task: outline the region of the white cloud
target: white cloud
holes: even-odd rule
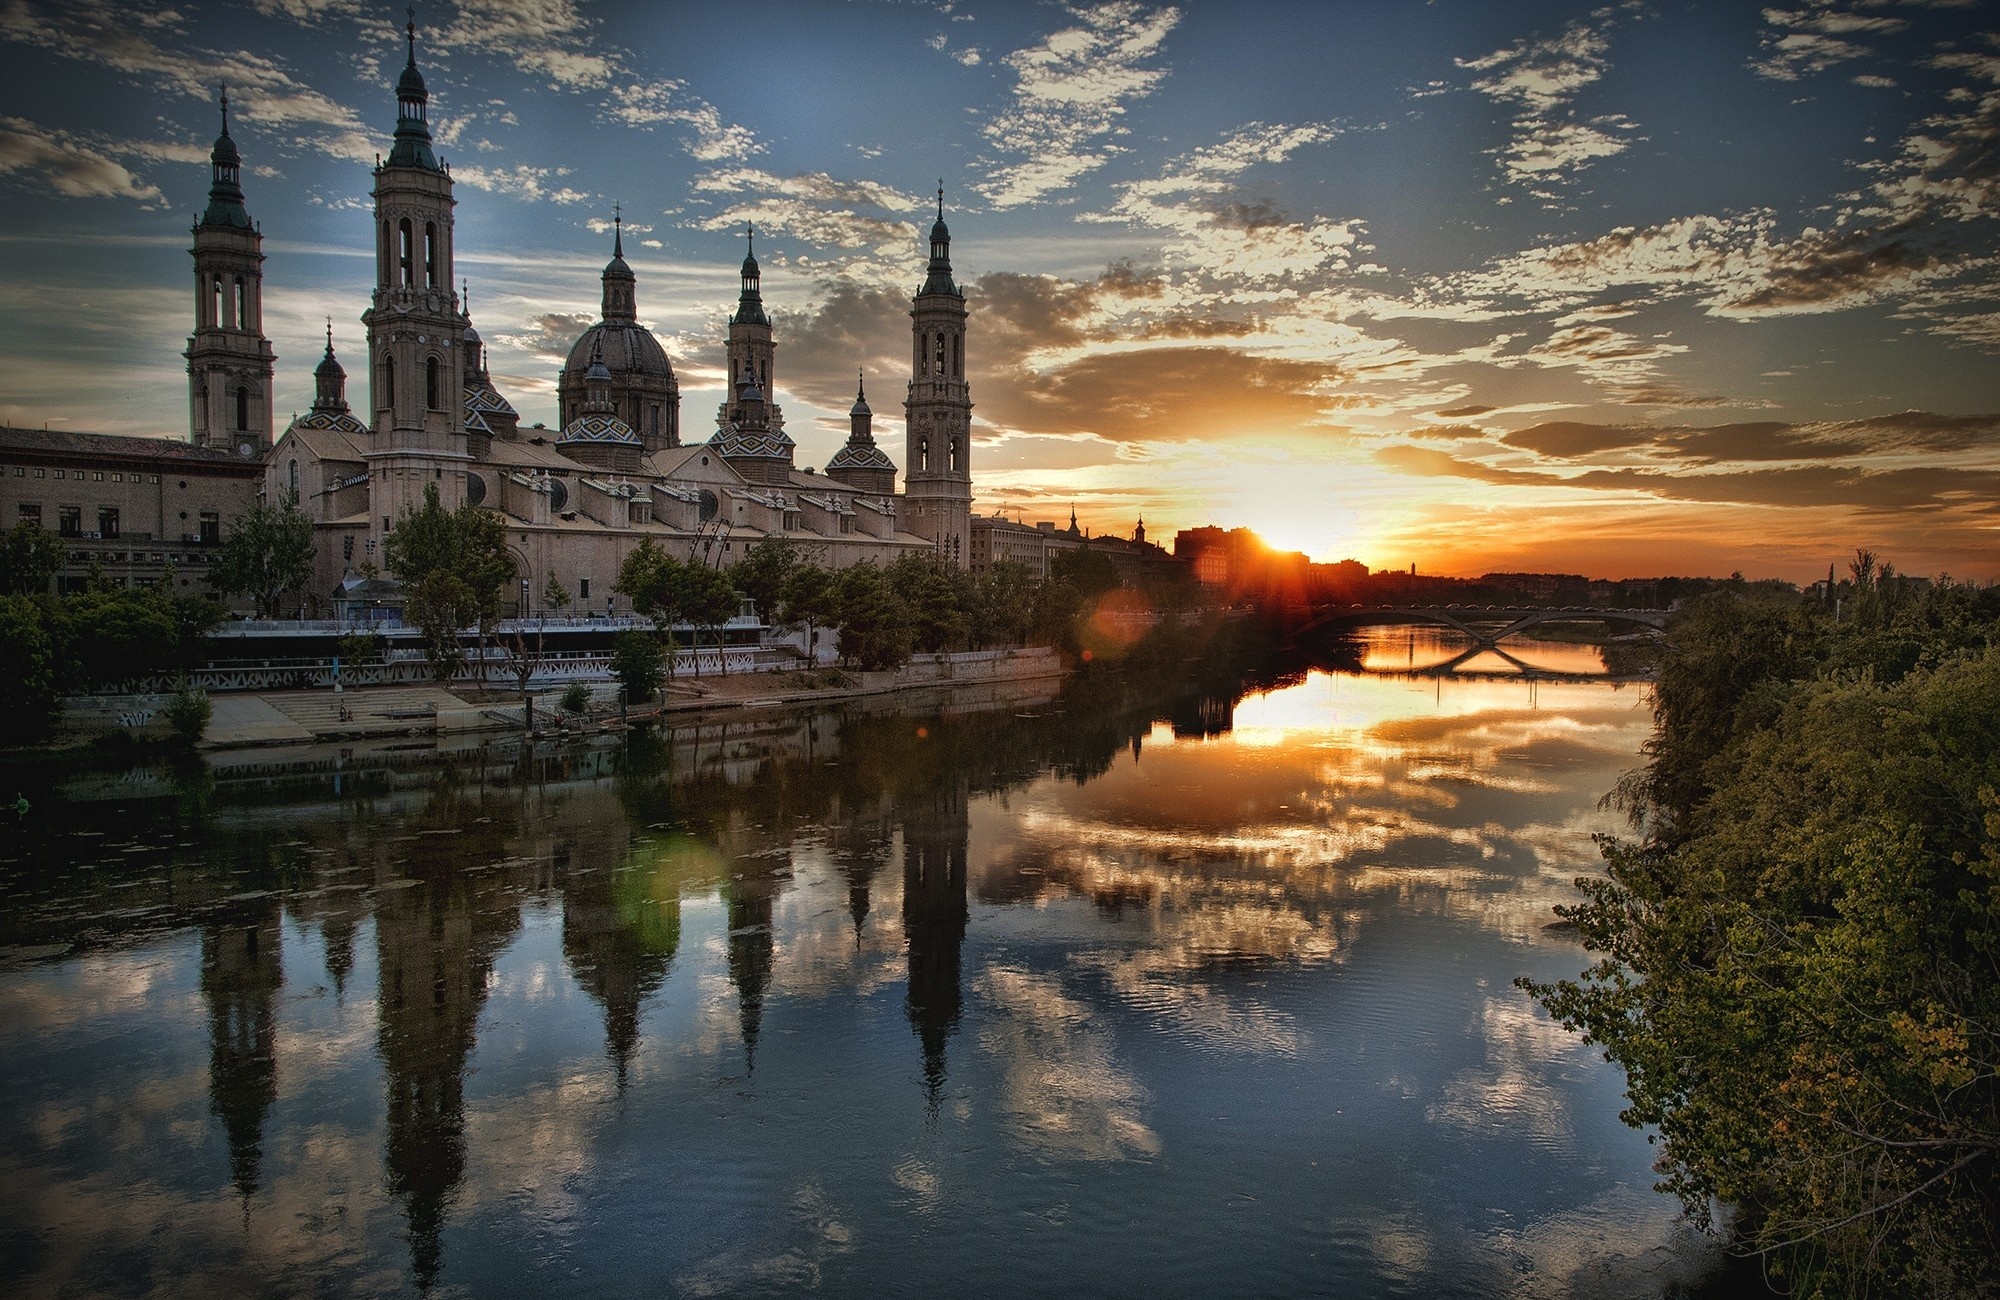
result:
[[[1827,3],[1814,3],[1798,10],[1764,9],[1763,18],[1774,30],[1763,37],[1764,56],[1751,64],[1762,77],[1790,82],[1868,53],[1867,48],[1848,38],[1895,33],[1908,25],[1904,19],[1855,13]]]
[[[161,192],[109,156],[63,132],[52,130],[19,118],[0,118],[0,170],[31,186],[42,187],[65,197],[130,198],[152,205],[165,202]]]
[[[545,200],[566,205],[587,201],[592,195],[564,185],[550,185],[555,179],[569,174],[569,169],[518,165],[511,168],[488,169],[476,166],[460,166],[453,169],[454,179],[490,192],[504,194],[531,201]]]
[[[1547,185],[1564,179],[1598,159],[1615,155],[1627,149],[1635,124],[1621,114],[1603,115],[1584,122],[1576,119],[1572,103],[1580,92],[1600,79],[1608,68],[1608,12],[1593,14],[1599,26],[1575,21],[1558,36],[1517,43],[1475,59],[1457,61],[1460,67],[1485,75],[1471,83],[1471,89],[1517,109],[1511,142],[1495,151],[1509,182],[1529,185],[1539,198],[1556,197]]]
[[[1124,150],[1114,143],[1127,102],[1146,96],[1166,74],[1164,70],[1144,65],[1157,53],[1181,16],[1175,8],[1153,10],[1127,0],[1070,9],[1081,25],[1054,32],[1039,44],[1012,52],[1000,60],[1017,74],[1012,103],[984,126],[983,134],[1005,161],[992,164],[990,179],[974,187],[998,209],[1023,205],[1068,188]]]

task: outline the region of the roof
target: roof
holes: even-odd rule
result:
[[[112,457],[174,463],[190,469],[240,473],[248,476],[262,473],[262,460],[196,446],[184,439],[107,434],[0,426],[0,451],[52,456]]]

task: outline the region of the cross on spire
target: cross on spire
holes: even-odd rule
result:
[[[227,93],[226,82],[219,83],[219,98],[222,122],[222,133],[225,137],[228,133],[229,117],[229,99]]]
[[[415,26],[414,19],[415,13],[413,4],[406,9],[408,22],[406,28],[408,47],[408,63],[414,67],[414,44]]]
[[[331,321],[330,316],[326,318],[326,329],[327,349],[330,354],[332,352],[333,342],[331,332]]]
[[[746,221],[746,250],[749,255],[754,257],[754,221]]]
[[[939,221],[944,220],[943,207],[944,190],[941,177],[939,179],[937,194],[938,216]]]
[[[622,204],[614,201],[614,257],[622,257]]]

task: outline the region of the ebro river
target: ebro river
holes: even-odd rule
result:
[[[1655,1190],[1647,1136],[1620,1125],[1622,1076],[1544,1016],[1513,980],[1574,976],[1590,959],[1552,915],[1618,819],[1599,805],[1651,730],[1643,686],[1382,674],[1314,672],[1274,689],[1147,696],[1105,677],[1045,689],[695,720],[663,733],[556,749],[242,751],[182,765],[22,776],[30,810],[8,826],[0,872],[0,1288],[14,1296],[437,1295],[492,1296],[1670,1296],[1700,1275],[1714,1255]],[[1428,634],[1386,630],[1368,641],[1363,669],[1409,671],[1457,652]],[[1518,659],[1576,673],[1602,670],[1589,647],[1509,642]]]

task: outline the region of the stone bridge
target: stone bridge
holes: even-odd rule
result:
[[[1670,611],[1589,607],[1520,607],[1481,605],[1372,605],[1325,606],[1291,634],[1298,641],[1320,630],[1343,626],[1419,624],[1451,629],[1471,639],[1477,649],[1493,649],[1508,638],[1546,623],[1596,622],[1624,626],[1652,634],[1662,633]]]

